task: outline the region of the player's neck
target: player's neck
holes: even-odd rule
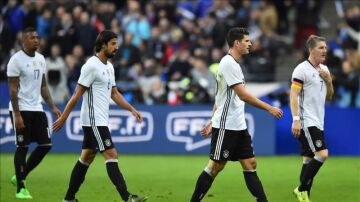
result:
[[[232,56],[235,60],[235,61],[239,63],[240,62],[241,54],[236,51],[232,49],[231,48],[228,52],[228,54]]]
[[[312,57],[310,55],[308,59],[308,60],[312,65],[313,66],[315,67],[313,68],[320,68],[320,61],[318,61]]]
[[[31,57],[34,57],[35,55],[35,50],[29,50],[28,48],[24,47],[23,50],[23,52],[27,55]]]
[[[99,59],[103,64],[107,64],[107,61],[108,59],[105,55],[103,51],[101,51],[95,54],[95,56],[99,58]]]

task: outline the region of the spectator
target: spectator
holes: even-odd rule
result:
[[[46,57],[47,70],[46,75],[48,83],[48,87],[51,95],[53,99],[54,103],[62,103],[66,102],[69,98],[70,94],[67,85],[68,70],[65,63],[64,59],[60,56],[61,51],[60,50],[60,46],[57,44],[53,44],[51,48],[51,56],[47,58]]]

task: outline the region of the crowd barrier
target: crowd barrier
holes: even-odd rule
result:
[[[141,124],[137,123],[135,119],[130,113],[115,106],[110,106],[110,111],[109,128],[111,132],[113,140],[118,151],[122,153],[137,154],[208,154],[209,150],[210,138],[201,137],[199,131],[210,118],[212,105],[192,105],[176,106],[158,105],[150,106],[140,105],[135,107],[142,113],[144,120]],[[249,131],[253,136],[255,152],[258,155],[278,155],[297,154],[299,151],[299,143],[291,134],[291,115],[289,107],[284,107],[284,116],[281,120],[277,120],[271,117],[267,112],[250,106],[246,106],[246,119]],[[356,127],[359,123],[360,109],[343,109],[332,107],[326,107],[325,126],[325,133],[326,143],[329,149],[330,155],[360,155],[360,130]],[[63,128],[58,133],[52,133],[53,147],[52,152],[57,153],[76,153],[80,152],[83,133],[80,123],[80,104],[78,104],[70,115]],[[8,110],[3,104],[0,109],[0,152],[13,152],[16,148],[14,144],[14,135]],[[55,118],[46,108],[46,114],[47,114],[50,127]],[[59,105],[59,107],[62,111],[65,105]]]
[[[137,123],[135,119],[130,112],[121,109],[115,106],[110,106],[109,128],[118,151],[122,153],[145,154],[207,154],[209,151],[210,138],[205,138],[201,136],[199,132],[201,129],[210,118],[212,106],[208,105],[190,106],[162,106],[135,106],[142,113],[144,120],[141,124]],[[267,155],[275,154],[275,129],[274,120],[265,112],[256,108],[248,107],[246,116],[249,132],[253,135],[256,154]],[[58,132],[52,134],[53,146],[52,152],[60,153],[77,152],[81,151],[81,143],[83,136],[83,132],[80,123],[80,105],[77,105],[69,117],[63,128]],[[8,111],[6,108],[0,108],[0,152],[10,152],[15,150],[14,141],[14,135]],[[46,111],[49,122],[49,126],[56,119],[47,109]],[[59,105],[61,111],[65,106]]]

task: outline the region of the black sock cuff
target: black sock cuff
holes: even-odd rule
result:
[[[244,175],[257,175],[257,174],[256,170],[243,170]]]
[[[214,179],[214,177],[210,175],[205,171],[204,171],[200,174],[210,180],[212,182]]]

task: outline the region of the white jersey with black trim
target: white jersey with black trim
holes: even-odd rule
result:
[[[325,103],[326,99],[327,89],[325,81],[322,79],[319,73],[311,63],[307,59],[305,61],[296,66],[292,75],[292,81],[296,81],[302,84],[302,88],[300,92],[298,100],[299,104],[299,115],[302,122],[302,128],[307,127],[315,126],[321,130],[325,129],[324,128]],[[327,65],[320,64],[321,69],[329,72]]]
[[[245,81],[243,73],[241,67],[232,56],[228,54],[222,58],[219,64],[219,68],[216,76],[217,84],[217,91],[215,99],[215,104],[217,108],[212,118],[212,126],[216,128],[231,130],[244,130],[247,128],[245,120],[245,114],[244,109],[245,103],[238,97],[236,93],[232,88],[234,85],[238,84],[245,85]]]
[[[87,61],[82,67],[80,77],[77,83],[88,88],[84,93],[83,98],[80,117],[82,126],[108,126],[109,112],[109,108],[111,96],[112,87],[116,86],[115,82],[114,71],[113,65],[109,62],[106,64],[102,63],[97,56],[91,56]]]
[[[46,64],[44,56],[36,51],[34,56],[30,56],[26,54],[23,50],[20,50],[11,57],[7,66],[7,77],[19,77],[18,99],[19,111],[43,111],[43,107],[41,103],[41,88],[42,80],[43,76],[46,71]],[[9,110],[13,111],[11,100],[9,103]]]

